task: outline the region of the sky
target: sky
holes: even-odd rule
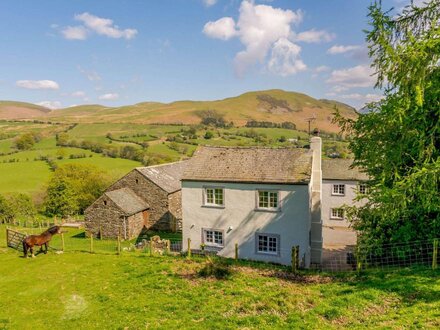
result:
[[[371,0],[131,0],[1,0],[0,8],[0,100],[18,100],[43,105],[54,109],[84,104],[98,104],[117,106],[148,101],[171,102],[177,100],[215,100],[238,95],[248,91],[275,89],[300,92],[316,98],[335,99],[359,108],[367,102],[380,99],[382,92],[374,89],[375,79],[371,68],[363,30],[368,29],[368,6]],[[383,0],[383,7],[400,9],[411,0]]]

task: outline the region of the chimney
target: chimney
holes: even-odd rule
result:
[[[321,264],[322,250],[322,224],[321,211],[322,189],[322,172],[321,168],[322,160],[322,139],[318,136],[313,136],[310,141],[310,148],[313,153],[312,158],[312,173],[310,186],[311,202],[311,232],[310,234],[311,240],[310,244],[311,248],[311,263],[317,265]]]

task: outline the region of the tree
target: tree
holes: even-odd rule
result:
[[[204,139],[209,139],[213,138],[214,135],[212,131],[206,131],[205,136],[204,134]]]
[[[15,147],[20,150],[26,150],[31,149],[34,145],[36,141],[34,135],[30,133],[26,133],[26,134],[21,135],[15,139],[14,144],[15,142]]]
[[[7,223],[11,222],[14,219],[15,215],[13,210],[7,199],[4,196],[0,195],[0,223]]]
[[[224,127],[226,126],[226,122],[224,118],[224,115],[215,110],[201,110],[203,111],[198,111],[197,114],[201,119],[201,124],[209,126],[220,127]]]
[[[367,32],[370,54],[377,77],[376,87],[384,89],[384,97],[381,101],[368,104],[369,113],[360,114],[357,120],[346,120],[337,114],[336,119],[350,138],[350,148],[355,156],[354,165],[361,167],[370,176],[368,201],[365,206],[358,208],[351,208],[348,213],[353,222],[354,228],[360,232],[359,244],[369,246],[392,242],[404,242],[414,240],[424,240],[440,236],[440,89],[440,0],[432,0],[420,8],[413,6],[406,7],[400,15],[394,16],[389,12],[384,12],[379,1],[371,5],[369,11],[371,30]]]
[[[105,173],[94,166],[90,165],[76,164],[67,164],[57,168],[49,182],[47,189],[47,195],[44,202],[45,212],[49,217],[55,215],[63,217],[76,214],[82,214],[89,205],[102,194],[108,185],[108,181],[105,176]]]
[[[31,197],[29,195],[22,193],[15,193],[6,196],[7,200],[14,213],[14,217],[19,217],[29,219],[33,219],[36,215],[36,209]]]

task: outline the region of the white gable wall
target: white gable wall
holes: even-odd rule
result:
[[[291,247],[299,244],[300,250],[299,257],[307,268],[310,263],[310,234],[311,224],[309,185],[248,184],[244,183],[221,183],[182,181],[183,229],[183,250],[187,251],[187,239],[191,238],[191,249],[199,249],[202,242],[202,229],[216,229],[224,232],[224,247],[218,254],[225,257],[235,257],[235,244],[238,243],[239,258],[274,262],[289,265],[291,261]],[[256,232],[279,235],[280,239],[280,256],[259,254],[256,250]],[[278,190],[281,203],[281,210],[276,212],[256,210],[258,190]],[[218,208],[203,206],[204,187],[224,187],[224,208]]]

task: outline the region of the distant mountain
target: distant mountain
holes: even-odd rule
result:
[[[46,116],[50,113],[51,110],[47,108],[30,103],[23,102],[9,101],[0,101],[0,119],[26,119],[39,117]]]
[[[344,117],[355,118],[357,115],[356,110],[351,106],[332,100],[319,100],[304,94],[279,90],[266,90],[264,91],[250,92],[234,97],[213,101],[178,101],[170,103],[146,102],[120,107],[107,107],[99,105],[83,105],[42,113],[40,118],[63,122],[119,122],[142,123],[174,123],[195,124],[201,122],[198,113],[202,110],[215,110],[224,115],[227,121],[233,121],[235,125],[245,125],[248,120],[267,121],[279,123],[286,121],[294,122],[299,129],[308,129],[307,118],[316,118],[312,124],[312,128],[317,127],[326,132],[338,132],[339,128],[331,122],[336,106]]]

